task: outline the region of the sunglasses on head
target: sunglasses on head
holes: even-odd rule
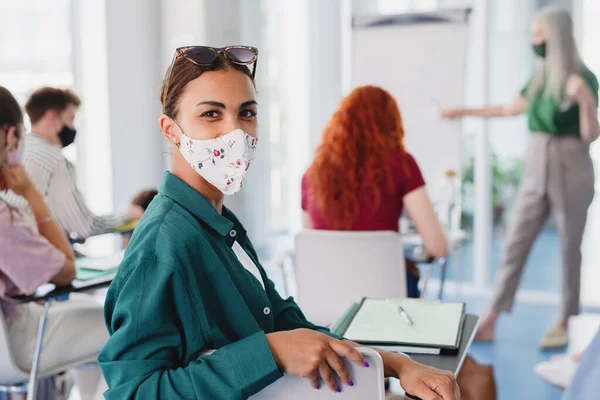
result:
[[[181,57],[194,64],[201,66],[209,66],[213,64],[221,54],[231,62],[238,65],[253,65],[251,75],[253,80],[255,76],[258,53],[258,49],[254,47],[238,45],[234,45],[221,48],[210,47],[206,46],[195,46],[181,47],[176,49],[163,89],[163,99],[165,99],[168,86],[173,66],[176,59]]]

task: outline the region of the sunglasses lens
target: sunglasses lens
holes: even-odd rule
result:
[[[202,47],[194,47],[184,51],[185,56],[189,57],[191,59],[200,64],[209,64],[213,62],[217,57],[217,53],[213,49]]]
[[[255,57],[255,55],[253,51],[249,49],[245,48],[237,47],[232,47],[227,50],[227,54],[235,61],[243,63],[248,63],[252,62]]]

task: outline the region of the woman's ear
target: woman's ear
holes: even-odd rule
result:
[[[169,117],[163,114],[159,119],[159,126],[164,137],[171,143],[175,145],[179,144],[179,133],[176,125],[173,120]]]
[[[4,147],[7,151],[9,151],[17,149],[19,140],[20,139],[18,135],[17,134],[17,128],[14,126],[10,126],[12,127],[9,127],[5,136],[5,140]]]

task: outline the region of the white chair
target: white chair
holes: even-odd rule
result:
[[[298,303],[308,320],[319,325],[328,326],[342,314],[351,303],[359,302],[363,297],[386,298],[406,298],[406,269],[401,236],[397,232],[385,231],[368,232],[350,231],[305,230],[297,234],[295,242],[295,269]]]
[[[39,360],[42,350],[41,339],[42,341],[47,314],[51,301],[46,302],[40,323],[40,327],[36,344],[32,343],[33,348],[35,344],[34,354],[31,371],[27,371],[23,370],[17,366],[12,355],[12,350],[8,338],[8,333],[3,314],[0,311],[0,400],[9,399],[11,394],[27,395],[28,400],[34,398],[35,392],[35,384],[38,378],[51,377],[55,376],[64,371],[75,366],[90,363],[95,363],[96,355],[76,360],[72,362],[56,366],[50,369],[42,370],[38,370]]]
[[[250,400],[277,400],[281,399],[292,400],[303,400],[307,399],[326,400],[330,399],[361,400],[367,399],[372,400],[384,400],[385,398],[383,361],[378,353],[371,349],[367,348],[359,348],[359,350],[364,356],[366,361],[370,364],[369,368],[360,367],[350,361],[346,361],[347,366],[352,378],[355,383],[354,387],[343,386],[342,393],[335,393],[323,384],[320,390],[313,389],[307,379],[293,376],[285,376],[255,395],[250,397]]]

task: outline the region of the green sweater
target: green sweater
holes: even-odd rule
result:
[[[292,298],[282,299],[265,273],[243,227],[234,215],[224,207],[222,215],[198,192],[170,173],[165,173],[159,194],[151,204],[134,233],[116,277],[108,292],[105,308],[105,316],[110,338],[99,356],[98,361],[109,387],[105,395],[108,400],[139,399],[244,399],[258,392],[282,376],[269,349],[265,334],[277,331],[305,328],[318,330],[336,337],[327,330],[309,323]],[[265,285],[265,290],[256,278],[241,265],[231,247],[235,239],[258,267]],[[218,349],[210,355],[201,354],[210,349]]]
[[[544,97],[545,79],[541,89],[532,99],[528,99],[528,125],[531,132],[544,132],[552,135],[559,136],[571,135],[580,136],[580,126],[579,105],[575,103],[571,107],[566,110],[562,110],[553,97]],[[580,75],[585,80],[593,94],[596,104],[598,103],[598,95],[599,85],[596,77],[588,68],[582,68]],[[522,96],[526,96],[531,81],[531,79],[521,91]]]

